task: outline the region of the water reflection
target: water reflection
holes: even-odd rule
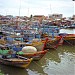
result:
[[[33,61],[33,62],[29,67],[27,70],[29,75],[47,75],[43,70],[43,69],[42,65],[39,64],[43,62],[39,61]]]
[[[0,65],[1,73],[4,75],[28,75],[27,71],[26,70],[26,69],[19,68],[8,66],[4,65]]]
[[[49,52],[37,63],[40,64],[43,68],[49,65],[50,62],[51,64],[51,62],[55,64],[58,63],[62,62],[61,61],[60,57],[59,56],[57,51],[55,50],[49,50],[51,51],[47,51]]]
[[[43,70],[42,66],[38,64],[40,63],[37,61],[33,61],[30,66],[26,69],[17,68],[9,66],[4,65],[0,65],[0,69],[2,74],[5,75],[47,75]]]
[[[57,65],[56,64],[61,62],[61,59],[60,59],[57,51],[55,50],[49,50],[47,54],[40,60],[36,62],[37,61],[33,61],[33,62],[30,66],[28,70],[29,72],[29,75],[31,75],[30,73],[32,73],[32,75],[43,75],[47,75],[49,74],[45,72],[44,69],[49,66],[49,65],[53,63],[53,64]],[[34,63],[34,64],[33,65],[33,63]],[[48,67],[48,69],[49,69],[49,68]]]
[[[45,73],[47,73],[49,75],[49,74],[56,75],[74,75],[74,73],[75,67],[74,69],[75,65],[74,66],[75,62],[75,47],[73,46],[74,47],[70,46],[60,46],[55,52],[59,53],[58,54],[58,56],[60,60],[61,61],[56,63],[52,61],[49,61],[48,66],[47,65],[44,69]],[[57,58],[55,59],[58,59],[55,54],[53,55]],[[51,53],[53,54],[52,50]],[[50,55],[51,57],[53,56],[51,55]],[[54,58],[53,59],[54,61]],[[52,59],[51,58],[51,60],[52,60]]]
[[[62,55],[65,53],[67,53],[74,54],[75,52],[75,46],[74,46],[62,45],[64,46],[60,46],[57,51],[58,51],[59,54]]]

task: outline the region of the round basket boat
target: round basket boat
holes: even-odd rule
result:
[[[26,46],[22,48],[22,52],[27,53],[36,53],[37,51],[37,49],[35,47],[31,46]]]

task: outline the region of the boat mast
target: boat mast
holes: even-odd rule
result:
[[[52,10],[51,5],[50,3],[50,11],[52,15]]]
[[[74,12],[73,15],[75,15],[75,0],[71,0],[73,1],[74,8]],[[74,25],[75,23],[75,17],[74,19]]]
[[[20,1],[19,11],[19,15],[20,17],[20,13],[21,5],[21,0]]]
[[[19,7],[19,16],[17,18],[17,22],[16,26],[17,24],[17,30],[20,23],[20,16],[21,4],[21,0],[20,0]]]

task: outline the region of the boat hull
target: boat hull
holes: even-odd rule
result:
[[[27,60],[16,58],[18,59],[13,58],[11,59],[0,59],[0,63],[3,64],[7,65],[12,66],[23,68],[27,68],[31,62],[32,60],[32,58]]]
[[[58,46],[63,44],[63,40],[62,37],[57,37],[59,38],[52,39],[48,41],[47,41],[45,49],[56,49]]]
[[[47,50],[43,50],[45,51],[39,51],[35,53],[30,53],[18,54],[21,56],[29,58],[33,58],[33,60],[40,60],[47,52]]]

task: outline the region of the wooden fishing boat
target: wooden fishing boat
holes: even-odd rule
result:
[[[56,49],[58,46],[63,44],[63,37],[61,36],[56,36],[58,37],[51,39],[53,38],[48,38],[48,41],[45,42],[45,39],[41,39],[41,41],[33,41],[25,43],[26,46],[33,46],[37,48],[38,50],[42,49],[44,42],[46,44],[44,48],[47,49]]]
[[[68,27],[65,29],[60,29],[60,31],[59,35],[62,35],[64,39],[64,44],[73,45],[75,45],[75,29],[73,28]],[[72,25],[71,24],[71,26],[72,26]],[[74,26],[75,26],[75,25],[74,24]]]
[[[23,56],[28,58],[33,58],[33,60],[40,60],[47,53],[47,50],[44,50],[45,46],[46,46],[46,43],[48,39],[46,38],[46,40],[44,40],[45,42],[43,43],[40,40],[39,42],[36,41],[36,42],[33,42],[33,44],[32,45],[29,45],[29,46],[34,46],[37,49],[37,52],[36,53],[23,53],[23,52],[21,52],[22,48],[26,45],[24,42],[20,42],[20,41],[15,42],[13,45],[15,45],[15,47],[11,46],[13,50],[13,51],[16,51],[17,52],[17,55]],[[10,44],[8,44],[8,48]],[[28,45],[27,45],[28,46]],[[22,46],[22,47],[21,47]]]
[[[54,38],[53,39],[48,37],[47,36],[48,40],[48,41],[45,42],[45,39],[41,39],[40,41],[33,41],[25,43],[26,46],[33,46],[37,48],[38,50],[42,49],[44,42],[46,44],[44,48],[47,49],[56,49],[58,46],[63,44],[63,36],[58,36]]]
[[[33,58],[33,60],[40,60],[47,53],[48,50],[44,50],[45,46],[46,46],[46,43],[48,41],[48,38],[46,38],[45,43],[43,44],[42,48],[40,46],[39,47],[38,49],[36,48],[37,49],[37,52],[34,53],[24,53],[21,51],[16,54],[19,54],[20,56],[27,57],[27,58]],[[41,49],[43,49],[41,50]]]
[[[16,54],[12,54],[12,52],[11,51],[6,49],[4,51],[1,47],[0,45],[1,50],[0,48],[0,63],[3,64],[17,67],[23,68],[27,68],[30,64],[33,59],[31,58],[26,58],[18,55],[18,57]],[[4,47],[3,45],[2,47]]]
[[[1,58],[1,54],[0,57],[0,63],[3,64],[13,66],[23,68],[27,68],[31,62],[32,60],[32,58],[28,59],[23,59],[25,58],[21,59],[23,58],[15,58],[17,57],[13,58]]]

